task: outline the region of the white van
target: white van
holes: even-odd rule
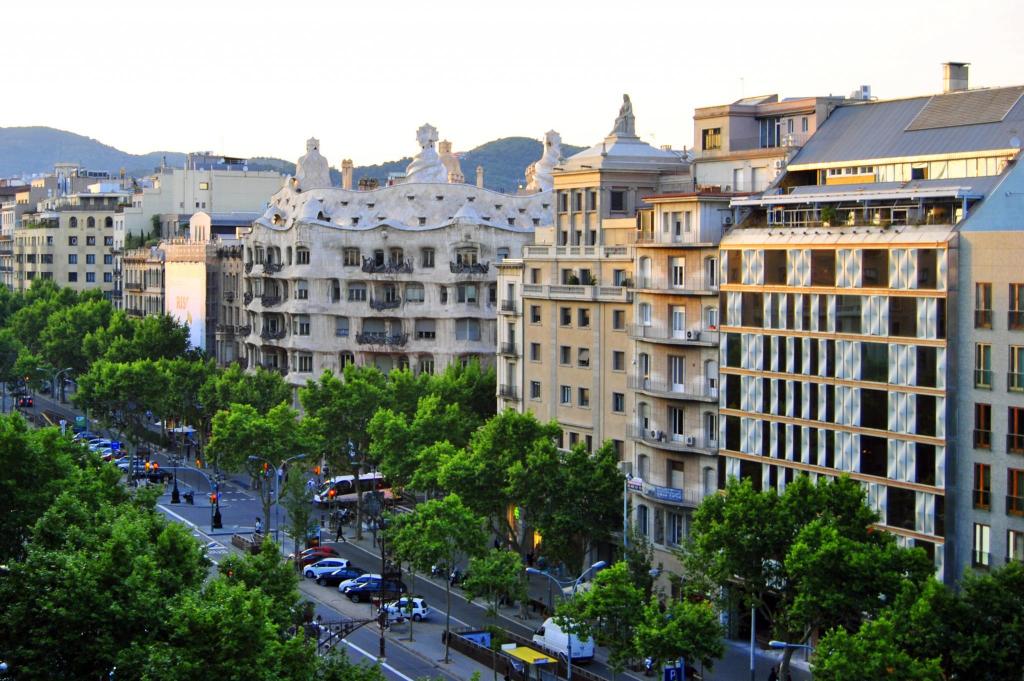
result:
[[[560,628],[553,618],[547,618],[542,625],[533,635],[533,642],[546,651],[560,657],[566,657],[568,653],[569,635]],[[595,651],[595,645],[592,638],[581,640],[576,635],[572,635],[572,661],[577,664],[586,663],[593,660]]]

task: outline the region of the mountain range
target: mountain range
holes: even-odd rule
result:
[[[150,174],[163,163],[180,167],[184,165],[186,155],[182,152],[156,151],[145,154],[130,154],[91,138],[50,127],[35,126],[0,128],[0,178],[52,172],[54,164],[60,162],[76,162],[89,170],[105,170],[115,174],[123,169],[128,175],[139,177]],[[507,137],[488,142],[466,152],[458,152],[463,173],[468,183],[474,183],[477,165],[484,167],[485,186],[494,190],[512,192],[523,182],[526,167],[540,158],[543,149],[540,141],[524,137]],[[361,178],[374,178],[383,184],[390,172],[402,172],[412,159],[408,157],[397,160],[353,168],[356,183]],[[295,162],[269,157],[254,157],[249,159],[248,167],[253,170],[273,170],[289,175],[294,173]],[[577,146],[562,144],[562,155],[567,157],[583,149]],[[332,176],[336,185],[340,185],[340,172],[332,167]]]

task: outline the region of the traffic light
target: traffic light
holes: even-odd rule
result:
[[[336,495],[336,491],[337,490],[332,487],[328,492],[328,497],[333,500]]]
[[[202,468],[202,463],[201,459],[197,457],[195,461],[195,462],[197,468]]]
[[[319,476],[320,474],[320,467],[319,465],[314,467],[312,472],[316,475]]]
[[[159,463],[155,461],[153,461],[152,464],[152,468],[154,472],[158,470],[159,468]]]
[[[216,505],[217,503],[217,494],[212,492],[209,496],[210,501],[211,505]]]
[[[149,461],[145,461],[144,464],[144,468],[147,473],[150,471],[151,465]]]

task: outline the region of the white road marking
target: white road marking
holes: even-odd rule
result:
[[[353,649],[367,657],[379,663],[382,668],[386,669],[406,681],[415,681],[414,679],[404,674],[386,662],[379,662],[378,658],[367,651],[345,639],[341,641]]]

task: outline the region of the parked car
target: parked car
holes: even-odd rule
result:
[[[350,562],[346,559],[334,557],[324,559],[306,566],[303,571],[304,575],[308,578],[318,578],[321,574],[341,568],[349,567]]]
[[[22,395],[18,397],[17,404],[18,408],[32,408],[34,405],[34,400],[32,396],[28,395]]]
[[[97,435],[87,430],[83,430],[78,432],[73,435],[72,439],[75,441],[83,441],[87,442],[98,437]]]
[[[386,610],[389,621],[409,618],[417,622],[428,617],[430,610],[426,603],[425,599],[418,597],[411,597],[405,596],[397,600],[387,603],[382,609]]]
[[[350,566],[323,573],[318,576],[316,580],[318,585],[325,586],[335,586],[343,582],[360,576],[366,572],[362,569],[351,565]]]
[[[565,658],[569,650],[569,634],[560,628],[553,618],[547,618],[542,625],[533,635],[533,642],[543,650]],[[581,664],[593,661],[595,645],[592,638],[581,639],[575,635],[572,635],[572,661]]]
[[[299,563],[301,568],[324,559],[338,556],[337,550],[329,546],[319,546],[302,551],[299,555]],[[294,555],[289,557],[294,560]]]
[[[344,593],[346,588],[357,585],[372,579],[380,579],[382,575],[373,573],[365,573],[357,577],[341,582],[338,587],[339,592]]]
[[[372,578],[355,585],[346,588],[343,592],[353,602],[358,603],[366,601],[372,598],[380,598],[383,600],[399,598],[408,591],[405,584],[398,580],[388,580],[377,578]]]

